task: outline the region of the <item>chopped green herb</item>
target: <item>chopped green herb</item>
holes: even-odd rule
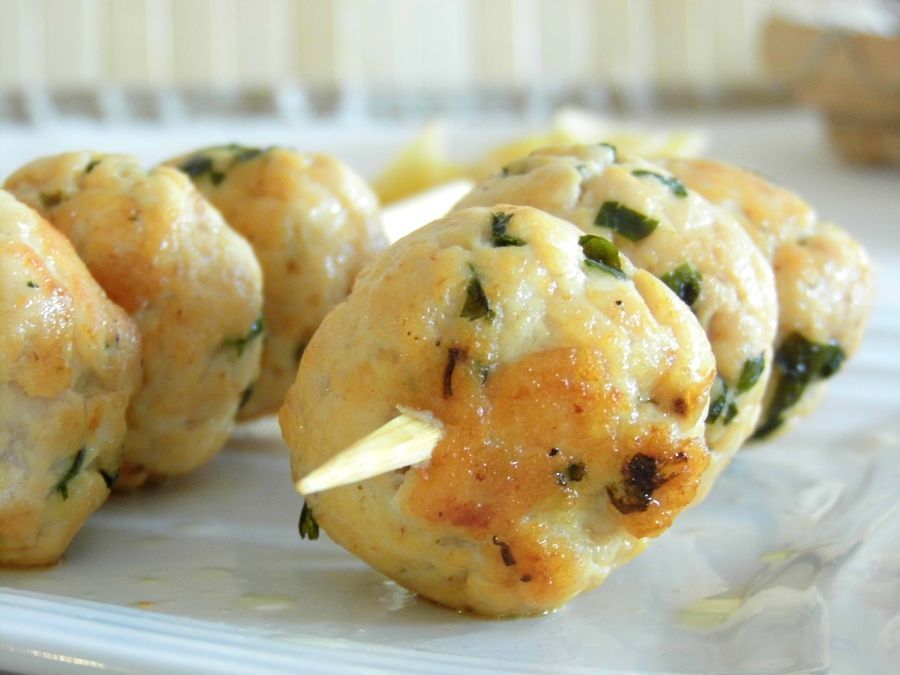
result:
[[[230,144],[210,149],[204,152],[211,152],[223,150],[233,154],[226,167],[217,167],[215,162],[211,156],[201,153],[193,155],[180,165],[179,169],[195,180],[207,174],[213,185],[219,185],[224,179],[228,171],[237,164],[251,160],[263,154],[267,150],[259,148],[242,146],[237,144]]]
[[[711,393],[711,399],[707,417],[705,421],[708,424],[712,424],[721,418],[725,424],[731,421],[737,413],[737,409],[736,405],[733,401],[731,391],[724,379],[717,374]]]
[[[582,461],[577,463],[573,463],[568,466],[567,473],[569,481],[578,482],[584,478],[586,471],[586,466]]]
[[[67,499],[69,494],[68,490],[68,486],[71,480],[73,480],[80,471],[86,456],[86,448],[83,447],[78,450],[73,459],[71,464],[66,472],[55,485],[53,490],[61,495],[63,499]]]
[[[708,424],[713,424],[721,418],[723,424],[728,425],[737,415],[739,411],[735,399],[736,393],[725,381],[720,375],[717,375],[712,388],[711,395],[711,400],[707,417],[705,421]]]
[[[254,147],[242,146],[238,144],[229,144],[226,148],[234,154],[234,163],[239,163],[249,161],[261,155],[265,152],[265,149]]]
[[[619,252],[612,242],[602,237],[588,234],[580,237],[578,241],[586,258],[585,264],[590,267],[594,267],[610,274],[620,279],[628,279],[627,274],[623,271]]]
[[[116,482],[119,476],[119,471],[108,472],[103,469],[99,469],[99,472],[105,483],[108,489],[112,489]]]
[[[595,220],[596,226],[608,228],[632,241],[638,241],[652,234],[658,226],[659,222],[616,201],[605,201],[601,207]]]
[[[763,423],[758,427],[752,438],[756,439],[763,438],[778,429],[784,421],[784,413],[801,399],[807,387],[816,381],[830,377],[839,370],[845,358],[845,352],[835,340],[825,343],[812,342],[796,332],[786,338],[775,353],[773,375],[776,379],[777,383]]]
[[[687,197],[688,193],[686,188],[678,179],[673,176],[668,176],[644,169],[638,169],[631,172],[634,177],[643,177],[647,176],[655,178],[668,188],[676,197]]]
[[[466,291],[466,299],[460,315],[462,318],[466,318],[472,320],[483,318],[492,319],[493,313],[489,306],[487,299],[480,281],[477,276],[473,276],[469,282]]]
[[[500,247],[513,246],[518,247],[526,245],[525,241],[511,235],[507,234],[506,229],[514,214],[500,213],[491,213],[491,230],[492,244],[496,247]]]
[[[86,166],[84,170],[84,174],[89,174],[102,160],[99,158],[92,158]]]
[[[49,209],[59,205],[63,200],[64,197],[62,191],[58,191],[50,193],[40,192],[39,199],[43,207]]]
[[[301,539],[317,540],[319,536],[319,526],[309,506],[305,500],[301,510],[298,528]]]
[[[207,173],[213,171],[213,162],[211,158],[205,155],[199,154],[191,157],[177,167],[193,179],[198,178]]]
[[[746,360],[739,376],[736,388],[737,393],[743,393],[753,388],[757,383],[765,368],[765,357],[762,353],[756,357]]]
[[[39,287],[38,284],[31,280],[27,280],[26,285],[30,288],[35,289]]]
[[[676,268],[662,276],[661,279],[684,303],[691,307],[701,292],[701,274],[689,264],[685,262],[680,265]]]
[[[223,346],[227,348],[236,348],[238,357],[241,357],[248,344],[265,332],[264,320],[261,315],[251,326],[247,334],[238,338],[229,338],[224,341]]]

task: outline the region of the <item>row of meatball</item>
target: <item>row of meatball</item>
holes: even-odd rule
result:
[[[312,339],[280,415],[284,437],[293,450],[294,479],[301,478],[403,412],[432,422],[442,435],[428,460],[357,483],[307,496],[300,533],[314,533],[320,524],[331,538],[400,583],[444,605],[488,615],[529,615],[559,607],[635,556],[686,507],[701,500],[739,448],[750,436],[766,437],[815,404],[823,381],[857,348],[872,296],[872,274],[863,248],[835,226],[820,222],[805,202],[748,171],[706,161],[647,162],[602,145],[542,149],[510,165],[472,190],[449,214],[401,239],[363,269],[350,296],[328,315]]]
[[[442,436],[429,461],[309,498],[303,512],[309,532],[318,520],[332,538],[399,582],[444,604],[494,615],[531,614],[561,605],[637,554],[687,506],[700,500],[748,436],[767,436],[813,405],[821,385],[857,347],[872,293],[872,274],[862,248],[793,195],[744,170],[704,161],[645,162],[605,144],[540,150],[477,186],[451,213],[376,255],[385,246],[374,197],[364,183],[334,160],[282,150],[229,146],[200,151],[146,172],[134,158],[75,153],[33,162],[9,178],[0,199],[0,325],[0,564],[50,564],[114,486],[126,489],[192,471],[222,447],[234,422],[276,411],[297,376],[280,416],[296,479],[387,422],[401,409],[420,411],[441,426]]]
[[[0,565],[45,565],[56,561],[87,517],[103,503],[111,489],[129,489],[187,473],[207,462],[224,444],[235,421],[276,412],[294,378],[301,354],[322,317],[347,294],[361,265],[385,244],[375,196],[364,182],[343,165],[328,157],[283,150],[229,146],[204,150],[147,171],[133,157],[79,152],[36,160],[7,178],[0,200]]]

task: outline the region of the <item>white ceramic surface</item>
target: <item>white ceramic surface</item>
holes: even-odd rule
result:
[[[714,671],[890,673],[900,662],[900,353],[900,172],[848,168],[829,157],[811,117],[794,115],[695,118],[710,131],[713,155],[754,166],[794,187],[865,241],[880,267],[878,304],[862,350],[831,385],[823,407],[781,440],[743,451],[703,505],[689,512],[641,556],[598,588],[555,614],[530,620],[486,621],[453,613],[417,599],[328,541],[300,541],[296,531],[300,500],[291,487],[287,456],[273,419],[239,428],[226,450],[197,475],[131,496],[116,496],[88,522],[60,565],[43,571],[0,572],[0,670],[41,673],[101,669],[119,672],[450,672]],[[388,142],[361,131],[358,139],[323,132],[316,148],[331,149],[370,171],[403,134],[394,129]],[[123,147],[156,159],[174,146],[191,147],[213,133],[207,129],[199,140],[188,130],[130,136],[118,131]],[[4,174],[27,157],[51,151],[48,140],[36,132],[20,131],[0,154]],[[56,134],[59,147],[110,146],[117,138],[95,129],[94,136]],[[253,130],[244,140],[277,141],[286,129]],[[485,143],[485,136],[469,130],[468,143]]]

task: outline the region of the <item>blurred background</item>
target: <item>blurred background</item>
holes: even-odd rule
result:
[[[0,170],[22,153],[11,145],[89,123],[108,125],[143,123],[173,128],[203,119],[352,125],[421,123],[428,119],[477,120],[505,118],[540,126],[564,105],[600,115],[635,120],[680,111],[786,109],[794,100],[823,111],[824,128],[846,158],[869,162],[888,162],[900,159],[900,2],[894,0],[217,0],[0,0]]]
[[[771,101],[783,93],[766,67],[763,36],[768,23],[780,16],[796,22],[890,35],[897,30],[896,2],[875,0],[451,0],[0,0],[0,117],[27,120],[54,113],[162,115],[201,110],[244,113],[272,110],[287,115],[323,115],[343,113],[419,115],[438,111],[514,107],[539,114],[562,103],[578,103],[600,108],[639,108],[648,106]],[[779,73],[782,82],[815,65],[798,59]]]

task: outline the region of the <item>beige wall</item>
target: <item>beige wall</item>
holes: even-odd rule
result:
[[[757,51],[758,30],[773,7],[815,8],[817,0],[333,0],[0,0],[0,87],[49,86],[81,89],[110,84],[132,87],[180,85],[269,86],[290,85],[458,90],[503,84],[550,91],[600,82],[622,89],[653,85],[695,93],[759,86],[762,82]]]

